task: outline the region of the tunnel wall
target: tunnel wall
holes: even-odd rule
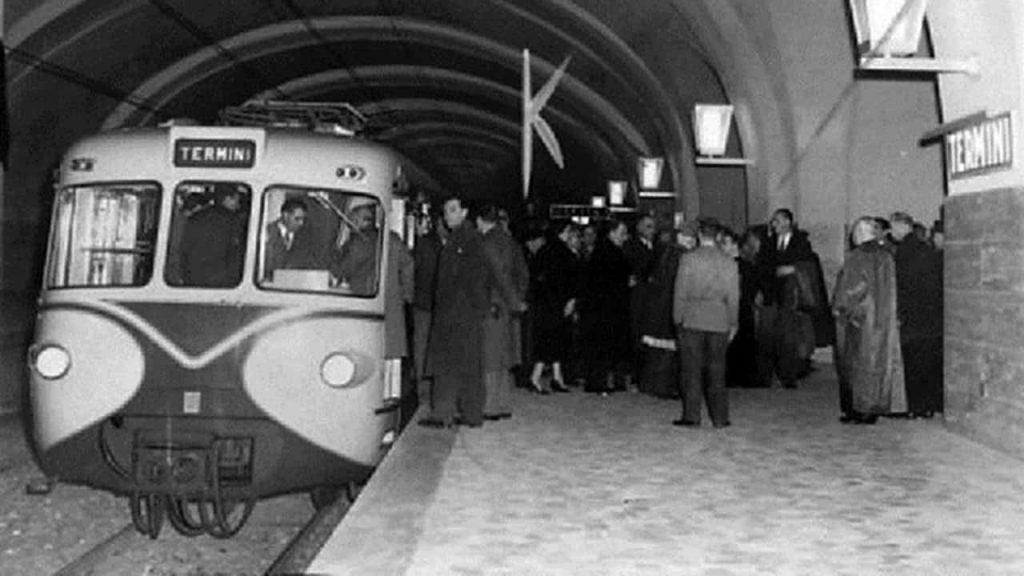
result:
[[[1014,165],[1008,170],[950,181],[950,195],[946,202],[945,297],[945,419],[951,429],[1024,458],[1024,260],[1024,170],[1021,159],[1021,104],[1024,99],[1024,49],[1018,42],[1024,26],[1024,9],[1017,0],[996,0],[984,3],[958,3],[933,1],[928,13],[937,57],[954,58],[976,55],[981,66],[980,77],[945,75],[939,80],[944,121],[950,122],[978,112],[998,113],[1009,109],[1013,113]]]

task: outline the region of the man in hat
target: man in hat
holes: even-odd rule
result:
[[[675,328],[672,318],[675,281],[681,257],[695,248],[697,243],[697,223],[693,221],[683,221],[674,233],[675,239],[659,251],[651,281],[650,297],[647,306],[648,321],[644,325],[641,340],[644,350],[640,388],[642,392],[662,398],[678,398],[680,394],[678,361]]]
[[[735,335],[738,327],[739,293],[738,267],[735,261],[718,248],[715,240],[719,228],[715,222],[701,220],[698,233],[700,247],[681,256],[675,283],[672,316],[678,330],[677,342],[682,355],[683,411],[681,419],[673,421],[673,425],[693,427],[701,425],[702,400],[707,403],[708,414],[715,428],[730,426],[728,400],[725,379],[727,345]]]
[[[890,217],[891,226],[890,237],[895,250],[894,255],[896,278],[896,299],[900,341],[905,370],[905,379],[908,409],[911,416],[929,417],[943,410],[943,362],[942,349],[943,327],[943,308],[941,255],[914,233],[914,219],[904,212],[895,212]]]
[[[376,203],[368,200],[353,203],[349,210],[350,225],[346,223],[345,232],[339,236],[339,247],[332,256],[331,272],[341,286],[346,287],[352,294],[368,296],[376,293],[378,269],[378,249],[380,242],[380,235],[376,215]]]

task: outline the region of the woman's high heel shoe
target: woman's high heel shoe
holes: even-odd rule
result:
[[[548,390],[542,387],[540,383],[535,381],[530,381],[530,391],[537,394],[542,395],[547,395],[551,393]]]
[[[566,386],[559,380],[552,380],[551,387],[554,392],[561,393],[567,393],[571,390]]]

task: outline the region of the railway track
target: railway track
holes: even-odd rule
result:
[[[114,552],[127,546],[137,534],[133,525],[128,523],[119,530],[110,535],[71,562],[62,567],[54,576],[93,576],[98,573],[94,571]]]
[[[237,536],[229,539],[216,539],[205,536],[190,538],[182,537],[168,528],[158,539],[152,540],[136,531],[132,523],[125,524],[102,539],[55,572],[55,576],[134,576],[153,574],[184,574],[226,573],[251,575],[283,576],[303,573],[313,560],[351,506],[351,500],[342,496],[333,504],[320,509],[305,522],[276,518],[250,521]],[[294,495],[287,506],[294,516],[296,508],[304,508],[308,514],[308,500],[305,495]],[[277,535],[288,534],[286,543],[277,542]]]
[[[351,506],[352,502],[349,498],[339,498],[339,501],[318,511],[311,520],[289,544],[264,574],[267,576],[288,576],[305,573],[306,568],[310,565],[319,551],[341,521]]]

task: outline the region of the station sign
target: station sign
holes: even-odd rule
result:
[[[608,218],[610,214],[610,210],[606,207],[601,207],[586,205],[552,204],[549,208],[549,217],[552,219],[570,219],[576,217],[586,217],[594,219]]]
[[[176,167],[211,168],[252,168],[255,162],[256,144],[254,140],[223,139],[175,139],[174,144],[174,155],[173,162]]]
[[[958,123],[944,134],[944,146],[946,159],[947,173],[950,180],[962,179],[1012,167],[1014,158],[1012,124],[1012,114],[1008,111],[992,116],[981,114],[971,116]]]

